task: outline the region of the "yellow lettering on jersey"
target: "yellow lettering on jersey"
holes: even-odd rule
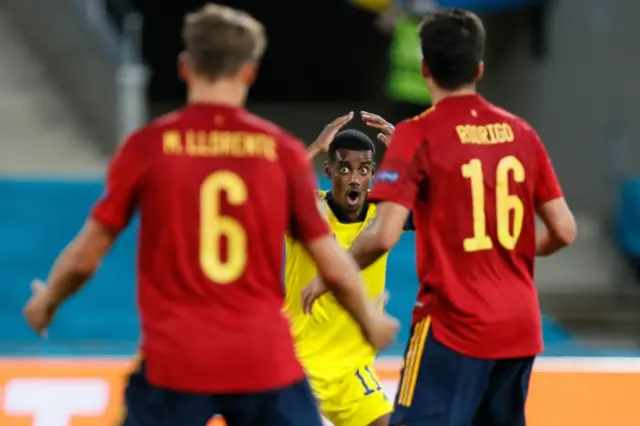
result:
[[[257,133],[218,131],[207,132],[203,131],[187,130],[183,135],[180,131],[171,130],[163,133],[163,153],[167,155],[183,155],[199,157],[260,157],[274,162],[277,158],[276,139],[269,135]]]
[[[179,132],[175,131],[168,131],[163,134],[163,152],[167,154],[175,154],[179,155],[183,153],[183,149]]]
[[[511,127],[508,123],[491,123],[493,124],[481,125],[460,125],[456,126],[456,132],[462,144],[493,145],[497,144],[514,142],[514,133]]]

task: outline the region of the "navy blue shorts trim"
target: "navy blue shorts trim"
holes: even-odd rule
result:
[[[405,362],[401,374],[401,380],[389,426],[454,426],[465,425],[488,426],[525,426],[525,407],[534,357],[492,360],[469,357],[447,347],[436,340],[430,328],[430,319],[426,318],[413,327],[405,355]]]
[[[130,376],[125,392],[126,412],[123,426],[205,426],[215,415],[221,415],[229,426],[322,426],[320,415],[310,387],[306,379],[292,385],[280,389],[262,392],[242,394],[201,394],[182,392],[165,389],[150,384],[146,377],[145,363],[143,361]]]

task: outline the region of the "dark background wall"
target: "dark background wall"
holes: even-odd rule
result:
[[[252,92],[252,99],[258,101],[336,101],[363,100],[378,97],[383,93],[379,82],[383,79],[387,52],[385,46],[388,37],[374,27],[374,15],[352,7],[344,1],[332,0],[320,2],[305,2],[290,0],[260,1],[235,0],[218,2],[249,11],[266,25],[270,43],[263,62],[260,76]],[[150,92],[152,101],[169,101],[183,98],[183,87],[176,77],[175,57],[181,48],[180,29],[184,13],[202,6],[205,1],[189,0],[163,3],[151,0],[135,0],[135,5],[145,15],[144,54],[153,71]]]

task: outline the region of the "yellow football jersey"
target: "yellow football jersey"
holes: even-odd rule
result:
[[[312,314],[304,314],[302,310],[301,291],[318,275],[315,264],[301,244],[291,240],[286,241],[286,264],[285,281],[286,291],[285,310],[289,316],[298,354],[310,377],[319,376],[324,380],[330,380],[352,372],[355,366],[369,365],[374,361],[375,351],[364,339],[358,326],[343,308],[338,304],[333,295],[329,293],[322,296],[315,302]],[[376,214],[376,205],[369,204],[363,221],[348,223],[341,223],[331,209],[327,208],[327,219],[336,239],[344,248],[348,248]],[[368,295],[373,299],[384,291],[386,271],[387,254],[362,272]],[[321,192],[326,204],[326,192]]]

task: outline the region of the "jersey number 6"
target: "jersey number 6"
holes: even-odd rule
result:
[[[217,284],[228,284],[234,282],[244,273],[247,262],[247,235],[241,223],[233,217],[221,215],[221,201],[222,193],[225,193],[229,204],[235,206],[243,205],[247,200],[248,194],[246,184],[239,175],[229,171],[219,171],[208,175],[203,181],[200,191],[200,225],[199,260],[202,269],[207,278]],[[221,238],[227,239],[227,255],[224,261],[221,252]]]
[[[514,250],[522,230],[524,214],[524,207],[522,201],[518,196],[509,193],[509,174],[511,173],[516,183],[523,183],[525,179],[525,170],[521,162],[515,156],[507,156],[500,160],[496,169],[496,187],[495,191],[496,209],[497,238],[500,245],[508,250]],[[465,252],[473,252],[493,249],[493,243],[486,229],[484,176],[481,160],[474,158],[462,166],[462,173],[463,177],[470,180],[471,189],[473,225],[474,236],[463,240],[463,245]],[[513,229],[511,229],[510,222],[511,215],[513,219]]]

